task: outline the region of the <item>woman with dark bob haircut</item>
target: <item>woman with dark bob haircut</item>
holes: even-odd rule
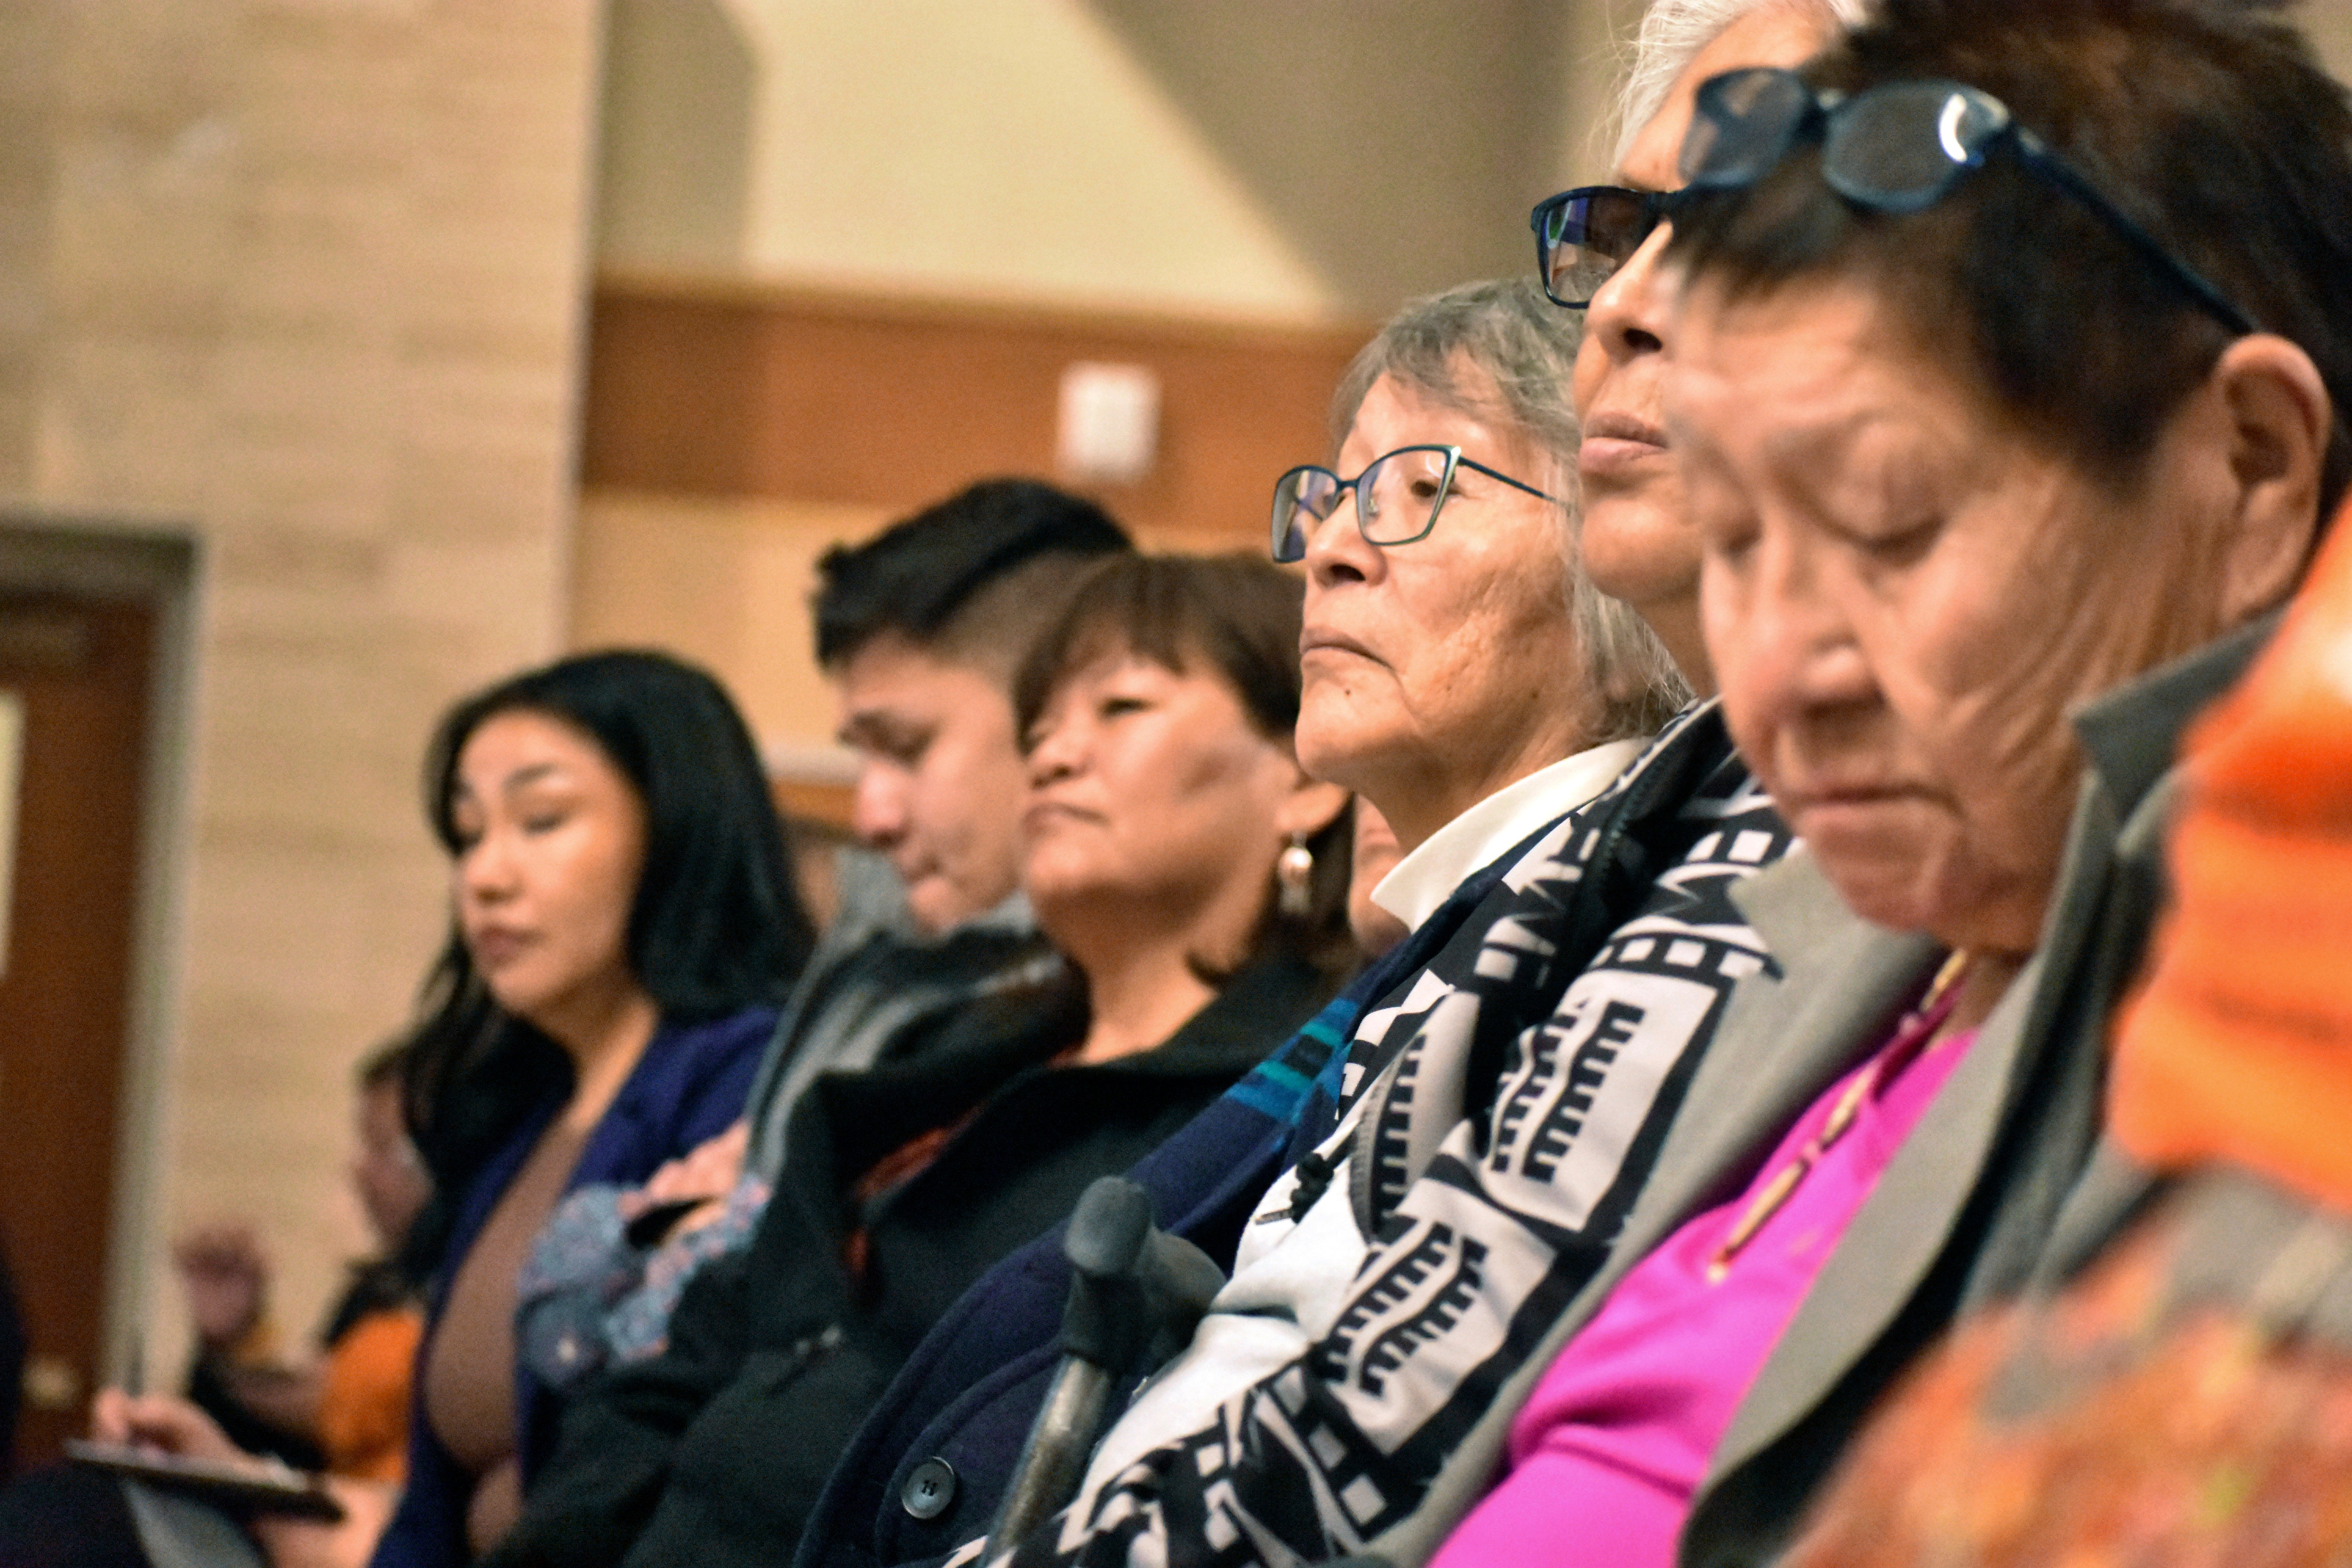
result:
[[[517,676],[457,704],[436,731],[425,765],[426,815],[452,862],[453,933],[425,987],[425,1019],[408,1073],[406,1119],[437,1191],[410,1245],[435,1278],[431,1327],[420,1357],[407,1489],[374,1559],[383,1564],[461,1563],[498,1538],[517,1509],[521,1482],[552,1435],[556,1403],[517,1362],[512,1336],[516,1275],[533,1237],[561,1194],[586,1181],[639,1182],[736,1118],[783,998],[814,942],[754,746],[730,699],[708,674],[659,653],[621,650],[581,655]]]
[[[1302,706],[1297,651],[1300,590],[1295,581],[1252,556],[1198,557],[1138,555],[1102,564],[1083,584],[1072,605],[1017,672],[1013,694],[1018,731],[1027,746],[1052,700],[1075,672],[1122,655],[1180,675],[1192,674],[1196,664],[1227,685],[1261,736],[1288,743]],[[1337,983],[1355,967],[1360,956],[1345,924],[1351,868],[1352,817],[1343,811],[1314,831],[1298,833],[1286,869],[1286,896],[1265,900],[1245,952],[1253,959],[1283,952],[1310,962]],[[1202,954],[1208,973],[1230,972],[1233,960],[1225,955]]]

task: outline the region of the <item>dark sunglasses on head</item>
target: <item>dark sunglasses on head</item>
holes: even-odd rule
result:
[[[2242,335],[2259,331],[2252,320],[2014,118],[2000,100],[1963,83],[1935,79],[1885,84],[1849,97],[1832,91],[1818,93],[1798,74],[1776,68],[1751,68],[1712,78],[1699,88],[1679,163],[1687,193],[1743,188],[1765,177],[1802,141],[1821,140],[1822,179],[1833,191],[1859,206],[1895,215],[1921,212],[1943,199],[1964,175],[1983,166],[1991,152],[2005,147],[2021,165],[2081,205],[2224,325]]]
[[[1922,211],[1939,201],[1997,147],[2006,145],[2023,166],[2080,203],[2218,320],[2241,334],[2258,331],[2252,318],[2155,238],[2014,119],[2000,100],[1967,85],[1940,79],[1889,84],[1847,98],[1833,92],[1818,94],[1796,73],[1775,68],[1752,68],[1715,76],[1699,88],[1679,163],[1685,189],[1663,193],[1591,185],[1559,194],[1537,205],[1531,216],[1545,291],[1557,304],[1581,309],[1667,217],[1695,193],[1741,188],[1765,177],[1801,141],[1822,139],[1823,180],[1840,195],[1864,207],[1896,215]]]

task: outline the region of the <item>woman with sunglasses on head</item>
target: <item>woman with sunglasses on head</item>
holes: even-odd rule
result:
[[[1783,1562],[1790,1568],[1902,1568],[1947,1563],[2319,1564],[2343,1563],[2352,1549],[2352,1451],[2339,1414],[2352,1405],[2352,996],[2340,977],[2352,915],[2352,686],[2340,673],[2352,620],[2352,509],[2340,508],[2308,577],[2248,677],[2197,721],[2184,743],[2164,863],[2171,900],[2150,942],[2147,974],[2116,1017],[2105,1093],[2115,1158],[2055,1259],[2016,1300],[1968,1318],[1871,1415]]]
[[[1510,1428],[1510,1473],[1439,1554],[1443,1563],[1740,1563],[1771,1557],[1869,1403],[1955,1312],[2020,1290],[2114,1191],[2099,1143],[2104,1032],[2151,920],[2168,763],[2186,721],[2244,668],[2352,471],[2338,409],[2352,390],[2352,112],[2294,33],[2259,13],[2172,0],[1885,0],[1883,16],[1802,70],[1735,70],[1698,89],[1665,262],[1678,276],[1666,416],[1701,556],[1701,623],[1733,733],[1810,851],[1748,883],[1741,900],[1786,973],[1718,1037],[1610,1266],[1551,1331],[1549,1367]]]

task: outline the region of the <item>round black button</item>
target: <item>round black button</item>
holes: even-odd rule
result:
[[[910,1472],[902,1487],[901,1502],[906,1512],[918,1521],[929,1521],[946,1512],[952,1503],[958,1484],[956,1473],[945,1460],[935,1457],[924,1460]]]

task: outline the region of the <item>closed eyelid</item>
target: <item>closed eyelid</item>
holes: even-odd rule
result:
[[[1817,531],[1844,548],[1864,557],[1883,562],[1921,554],[1943,528],[1944,515],[1937,510],[1888,511],[1874,510],[1877,514],[1865,523],[1856,524],[1833,514],[1817,513],[1811,521]]]
[[[507,819],[515,826],[527,833],[535,833],[563,826],[581,816],[582,803],[573,793],[566,791],[559,794],[531,793],[509,803]]]
[[[1710,556],[1725,560],[1736,559],[1753,547],[1762,534],[1762,521],[1752,508],[1742,505],[1709,509],[1699,504],[1701,498],[1695,494],[1690,497],[1688,510],[1701,550]]]
[[[1817,487],[1809,497],[1809,513],[1822,531],[1852,548],[1876,554],[1913,552],[1938,531],[1948,515],[1948,489],[1938,480],[1942,470],[1933,451],[1906,445],[1899,449],[1862,447],[1840,468],[1844,482]]]

